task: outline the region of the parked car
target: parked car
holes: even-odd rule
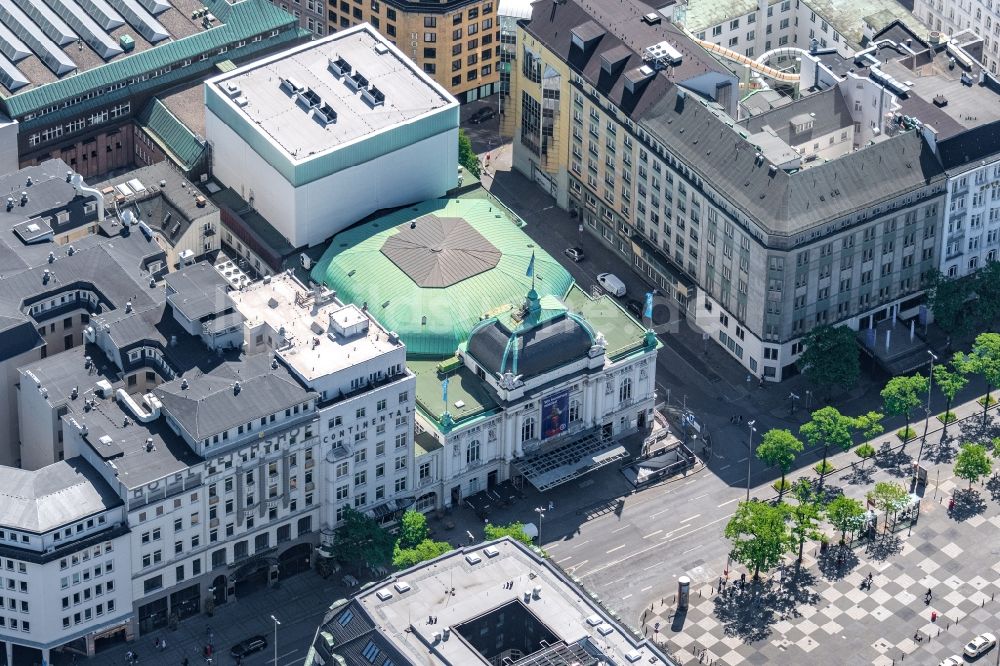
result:
[[[618,277],[611,273],[602,273],[597,276],[598,282],[602,288],[614,296],[623,297],[626,293],[626,286]]]
[[[584,253],[582,249],[578,247],[571,247],[564,250],[564,254],[568,257],[573,261],[578,263],[578,262],[582,261],[585,257]]]
[[[636,299],[628,299],[626,302],[626,309],[638,319],[643,319],[643,302]]]
[[[256,635],[243,640],[236,644],[231,648],[230,653],[233,658],[243,658],[249,655],[257,652],[266,649],[268,645],[267,639],[262,635]]]
[[[984,633],[971,640],[964,648],[964,653],[967,657],[972,658],[978,657],[996,646],[997,640],[996,636],[990,633]]]
[[[938,666],[962,666],[964,662],[962,658],[956,655],[945,658]]]
[[[479,124],[495,117],[497,112],[491,107],[483,107],[476,111],[469,117],[468,122],[472,124]]]

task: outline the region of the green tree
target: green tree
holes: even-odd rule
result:
[[[920,405],[923,401],[921,395],[928,391],[928,380],[920,375],[894,377],[889,380],[881,392],[886,411],[890,414],[897,415],[903,415],[905,419],[904,435],[902,438],[904,443],[911,438],[910,421],[912,410]]]
[[[985,447],[977,444],[967,443],[961,446],[953,468],[955,476],[969,481],[969,489],[971,490],[973,483],[990,474],[992,467],[992,461]]]
[[[955,369],[950,369],[947,364],[942,364],[934,366],[933,375],[934,382],[938,389],[946,398],[946,408],[944,416],[944,429],[942,434],[942,438],[946,435],[948,423],[952,420],[951,407],[956,396],[966,385],[968,381],[967,377],[963,374]]]
[[[864,465],[867,459],[874,457],[876,453],[876,449],[867,442],[855,448],[854,453],[861,459],[862,463],[861,469],[864,470]]]
[[[452,550],[452,546],[446,542],[434,541],[430,539],[424,539],[411,548],[405,549],[400,549],[400,542],[397,543],[393,551],[392,563],[395,568],[407,568],[422,562],[433,559]]]
[[[794,487],[794,493],[798,503],[789,507],[788,512],[791,522],[790,532],[793,542],[798,545],[798,557],[797,562],[801,563],[803,556],[804,544],[807,539],[816,539],[822,536],[817,526],[822,514],[822,508],[819,494],[813,490],[812,484],[802,478]]]
[[[929,305],[934,317],[934,323],[950,336],[961,335],[971,328],[971,319],[968,315],[969,309],[969,302],[975,283],[969,278],[953,279],[936,270],[930,277],[927,292]]]
[[[853,386],[859,377],[860,371],[859,355],[854,332],[845,326],[820,325],[810,330],[803,340],[805,348],[798,361],[799,367],[808,380],[821,387],[828,393],[835,387],[843,388]]]
[[[883,512],[886,528],[888,525],[888,517],[890,513],[894,514],[906,506],[909,500],[909,494],[903,486],[897,483],[891,482],[877,482],[873,490],[867,493],[866,498],[875,505],[878,510]]]
[[[768,503],[752,501],[740,503],[736,512],[726,526],[724,534],[732,543],[731,554],[734,560],[743,564],[753,571],[753,578],[758,578],[761,570],[769,570],[779,563],[783,554],[789,550],[791,539],[786,522],[788,507],[782,503],[774,507]]]
[[[976,310],[979,321],[986,327],[995,322],[1000,315],[1000,261],[990,261],[975,273],[975,292],[977,297]]]
[[[976,337],[971,351],[968,355],[957,351],[954,357],[954,364],[960,371],[966,374],[976,374],[982,377],[986,384],[986,393],[981,402],[983,406],[983,422],[985,427],[987,420],[987,413],[992,399],[989,392],[1000,385],[1000,333],[982,333]]]
[[[862,435],[863,439],[867,442],[877,438],[884,433],[885,429],[883,424],[884,414],[872,410],[867,413],[854,418],[854,428]]]
[[[391,534],[381,528],[377,522],[352,509],[346,509],[342,525],[336,528],[333,550],[335,557],[342,563],[362,563],[372,566],[381,566],[390,562],[393,550],[394,541]]]
[[[405,550],[414,548],[419,544],[428,538],[429,534],[425,515],[418,511],[410,509],[404,513],[400,522],[400,528],[399,537],[396,546],[400,549]]]
[[[484,528],[484,534],[487,540],[493,540],[508,536],[526,545],[532,545],[532,538],[525,533],[523,523],[519,522],[515,522],[507,525],[494,525],[487,523]]]
[[[823,458],[821,466],[820,487],[822,487],[826,472],[829,446],[833,445],[843,450],[849,449],[853,442],[852,431],[854,420],[850,417],[842,415],[837,409],[831,406],[827,406],[813,412],[811,416],[811,420],[800,427],[800,434],[812,448],[823,446]]]
[[[861,501],[844,495],[839,495],[826,506],[826,519],[833,527],[841,532],[841,545],[846,541],[846,534],[849,532],[853,533],[862,527],[865,510]]]
[[[459,164],[472,174],[478,178],[480,175],[480,163],[478,157],[473,149],[471,141],[463,129],[460,129],[458,143],[458,158]]]
[[[778,502],[781,502],[785,488],[785,477],[796,457],[803,449],[803,444],[788,429],[771,429],[764,434],[761,442],[756,451],[757,457],[767,464],[778,467],[781,473]]]

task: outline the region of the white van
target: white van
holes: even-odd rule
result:
[[[621,297],[626,294],[626,286],[618,277],[610,273],[602,273],[597,276],[597,279],[602,288],[614,296]]]

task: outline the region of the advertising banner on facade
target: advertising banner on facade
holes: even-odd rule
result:
[[[542,439],[546,439],[563,434],[567,431],[569,418],[568,400],[569,394],[567,390],[544,397],[542,401],[542,419],[541,423]]]

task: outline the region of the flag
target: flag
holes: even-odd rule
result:
[[[534,277],[535,253],[533,252],[527,268],[526,275],[528,277]]]
[[[447,394],[449,379],[445,378],[442,382],[442,397],[443,401],[447,406],[448,399]]]
[[[643,315],[645,318],[652,319],[653,315],[653,292],[647,292],[645,296],[645,305]]]

